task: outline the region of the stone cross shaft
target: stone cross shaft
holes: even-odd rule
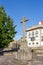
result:
[[[27,22],[29,20],[25,17],[23,17],[22,21],[21,19],[22,26],[22,30],[23,38],[27,37],[26,36],[26,31],[25,22]]]

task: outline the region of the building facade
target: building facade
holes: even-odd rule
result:
[[[39,25],[30,27],[30,28],[26,30],[27,34],[27,45],[30,47],[39,47],[43,46],[43,22],[39,22]]]

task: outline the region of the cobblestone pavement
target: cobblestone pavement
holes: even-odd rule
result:
[[[31,62],[30,60],[31,64],[32,65],[43,65],[43,56],[36,56],[36,58],[33,58]]]
[[[20,61],[14,58],[14,56],[0,56],[0,65],[26,65],[21,62],[23,61]]]
[[[34,58],[31,60],[26,61],[26,62],[15,59],[14,55],[10,56],[0,56],[0,65],[43,65],[43,57],[40,57]]]

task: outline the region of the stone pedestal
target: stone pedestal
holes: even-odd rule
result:
[[[21,60],[31,60],[32,59],[32,54],[29,49],[27,49],[25,48],[25,49],[20,49],[17,54],[17,58]],[[26,50],[25,50],[26,49]]]
[[[22,60],[22,61],[25,60],[31,60],[32,58],[32,54],[30,48],[28,48],[26,41],[27,40],[21,40],[20,44],[21,44],[20,50],[17,52],[17,59]]]

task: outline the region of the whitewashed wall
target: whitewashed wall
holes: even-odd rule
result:
[[[40,39],[41,39],[40,34],[40,29],[37,29],[35,30],[33,30],[34,32],[35,41],[31,41],[31,40],[29,37],[29,32],[31,33],[31,36],[30,37],[32,37],[32,32],[33,31],[28,31],[27,34],[27,45],[30,47],[37,47],[41,45],[43,45],[43,44]],[[36,37],[36,30],[39,32],[38,33],[38,37]],[[35,43],[38,42],[38,44]],[[28,44],[31,43],[30,45]],[[32,44],[33,43],[35,44]]]

